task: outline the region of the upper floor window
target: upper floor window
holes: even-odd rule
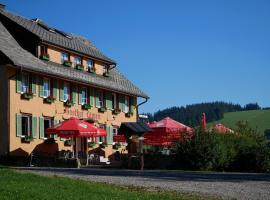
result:
[[[26,73],[22,73],[22,77],[21,86],[22,87],[21,90],[24,94],[25,93],[29,92],[29,75]]]
[[[81,65],[82,63],[81,58],[79,57],[75,57],[74,60],[75,67],[77,65]]]
[[[70,98],[70,87],[69,83],[65,82],[64,85],[64,100],[65,102],[69,100]]]
[[[129,97],[127,96],[125,96],[124,103],[124,112],[127,113],[129,112],[129,105],[130,101],[129,103]]]
[[[44,97],[47,97],[45,98],[49,97],[51,92],[50,91],[50,79],[44,78],[43,82],[44,88],[44,92],[43,90],[44,94]]]
[[[48,53],[48,51],[47,46],[41,45],[40,47],[40,51],[41,55],[47,55]]]
[[[62,52],[61,55],[61,64],[65,63],[63,62],[65,61],[69,61],[69,54],[64,52]]]
[[[87,104],[87,88],[83,87],[81,90],[81,103],[82,105]]]
[[[32,135],[32,125],[31,127],[32,116],[30,115],[24,115],[26,114],[22,115],[21,120],[22,120],[21,123],[21,134],[24,136],[28,136]]]
[[[96,99],[97,97],[96,102],[96,107],[99,108],[103,107],[103,92],[101,91],[97,91],[97,95]]]
[[[93,69],[94,63],[93,65],[93,60],[89,60],[91,59],[87,60],[87,66],[88,70],[89,70]]]

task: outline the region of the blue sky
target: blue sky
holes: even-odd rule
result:
[[[50,25],[69,32],[85,36],[89,39],[108,56],[117,60],[119,69],[134,83],[151,97],[150,101],[141,107],[141,112],[153,112],[167,107],[220,100],[228,102],[239,103],[243,105],[250,102],[258,102],[261,106],[270,107],[270,1],[257,0],[230,0],[197,1],[165,0],[138,0],[134,1],[118,0],[78,0],[74,1],[58,0],[51,1],[21,0],[0,0],[3,3],[7,5],[8,10],[30,18],[41,18]]]

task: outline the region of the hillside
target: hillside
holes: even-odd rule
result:
[[[230,128],[234,129],[236,127],[236,123],[239,121],[248,121],[251,127],[255,128],[258,127],[258,130],[263,134],[266,129],[270,129],[270,110],[255,110],[251,111],[247,111],[233,112],[226,113],[224,114],[224,118],[218,121],[219,122]]]

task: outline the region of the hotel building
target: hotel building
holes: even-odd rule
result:
[[[113,153],[113,135],[117,134],[118,127],[124,122],[136,122],[138,114],[138,98],[143,98],[145,103],[149,97],[119,72],[115,61],[106,56],[87,39],[77,35],[64,32],[48,25],[40,19],[27,19],[21,16],[8,12],[1,4],[0,9],[0,122],[0,155],[23,155],[30,154],[50,137],[45,131],[49,127],[72,117],[91,120],[107,131],[107,137],[96,138],[95,143],[105,142],[109,145],[104,149],[106,157]],[[72,150],[64,139],[53,136],[58,147],[56,150],[48,149],[42,149],[50,153],[56,153],[52,151]],[[90,141],[86,138],[77,138],[77,150],[83,152],[88,146],[86,142]]]

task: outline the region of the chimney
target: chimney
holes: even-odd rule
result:
[[[1,3],[0,4],[0,9],[5,10],[6,7],[7,6]]]

